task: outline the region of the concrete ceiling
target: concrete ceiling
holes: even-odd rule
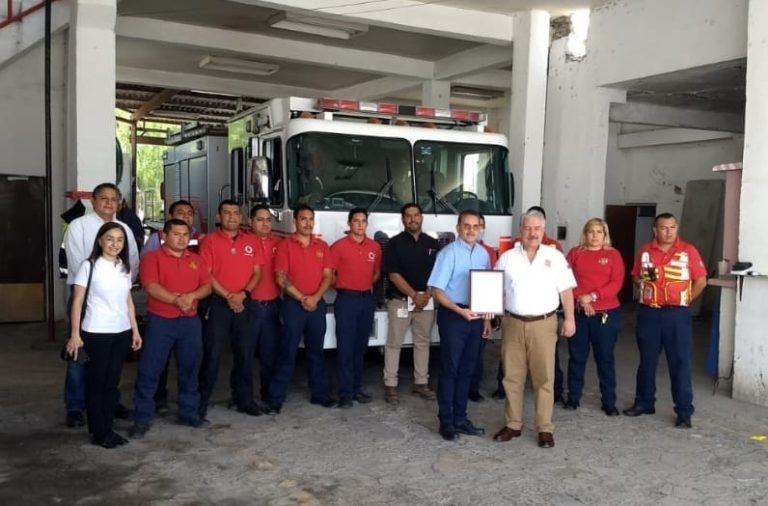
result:
[[[450,81],[454,91],[458,86],[488,97],[451,96],[452,107],[482,109],[505,106],[510,85],[513,35],[512,13],[530,9],[547,9],[553,17],[587,7],[596,8],[607,0],[162,0],[122,0],[118,3],[117,38],[117,78],[122,84],[228,93],[263,100],[276,96],[335,96],[356,99],[388,99],[419,102],[422,82],[432,79]],[[744,111],[745,62],[730,62],[720,65],[642,79],[616,85],[627,90],[629,101],[724,112]],[[272,28],[267,20],[283,11],[367,25],[367,31],[347,40]],[[200,59],[208,55],[242,59],[279,65],[279,70],[272,75],[262,76],[199,68]]]

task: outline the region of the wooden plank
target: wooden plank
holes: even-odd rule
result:
[[[163,89],[163,90],[154,95],[151,99],[146,102],[130,116],[130,121],[136,121],[141,120],[151,112],[159,107],[179,92],[179,90],[171,89]]]

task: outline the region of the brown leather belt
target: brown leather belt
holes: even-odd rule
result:
[[[505,314],[511,317],[527,323],[532,322],[543,320],[555,315],[556,311],[552,311],[548,313],[540,315],[519,315],[512,313],[508,311],[505,311]]]

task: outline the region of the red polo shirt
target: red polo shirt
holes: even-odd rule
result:
[[[179,257],[175,256],[169,249],[164,246],[156,250],[147,253],[140,263],[140,279],[143,287],[156,283],[172,293],[183,294],[190,293],[211,282],[207,264],[202,257],[187,250]],[[147,302],[147,311],[151,314],[166,318],[176,318],[182,316],[195,316],[197,309],[197,301],[194,301],[192,310],[184,314],[175,304],[163,302],[150,296]]]
[[[238,292],[244,290],[253,273],[255,266],[261,266],[264,262],[261,254],[261,250],[254,236],[249,234],[239,233],[233,238],[223,231],[219,230],[215,233],[206,235],[200,247],[200,254],[206,262],[209,267],[211,274],[222,287],[229,292]]]
[[[292,234],[278,244],[274,262],[274,271],[286,273],[289,281],[304,295],[311,295],[318,291],[322,279],[324,268],[332,269],[334,265],[331,250],[323,240],[312,237],[308,245],[304,246],[299,240],[297,234]]]
[[[263,238],[255,235],[264,263],[262,267],[260,280],[256,288],[251,291],[251,297],[253,300],[266,301],[274,299],[279,296],[280,290],[275,281],[274,261],[278,245],[282,240],[270,234]]]
[[[381,271],[382,254],[380,245],[366,236],[360,244],[349,234],[336,241],[331,247],[336,270],[336,289],[342,289],[358,291],[367,291],[372,290],[374,273]]]
[[[595,292],[598,299],[591,304],[596,311],[605,311],[618,308],[620,304],[618,296],[624,282],[625,270],[623,260],[618,250],[611,248],[604,248],[597,250],[591,250],[581,247],[574,247],[568,254],[567,259],[571,267],[577,282],[577,287],[573,289],[573,295],[576,300],[582,295]]]

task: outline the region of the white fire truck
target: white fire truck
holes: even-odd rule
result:
[[[315,233],[330,245],[345,234],[349,209],[360,207],[369,211],[368,234],[384,247],[389,239],[403,230],[400,213],[403,203],[418,202],[424,211],[423,231],[445,244],[454,240],[458,213],[469,208],[483,213],[486,223],[484,241],[498,248],[500,237],[511,235],[514,188],[508,165],[507,139],[503,135],[485,132],[485,117],[481,113],[349,100],[292,98],[274,99],[238,115],[229,123],[230,188],[221,195],[242,202],[245,217],[251,206],[261,202],[269,204],[275,217],[274,228],[277,234],[293,233],[292,209],[303,203],[315,208]],[[369,346],[384,346],[387,334],[387,315],[384,306],[384,280],[375,288],[379,304]],[[333,312],[329,311],[325,348],[335,348],[335,324]],[[332,290],[325,298],[330,304],[336,297]],[[435,328],[432,340],[438,340]]]

